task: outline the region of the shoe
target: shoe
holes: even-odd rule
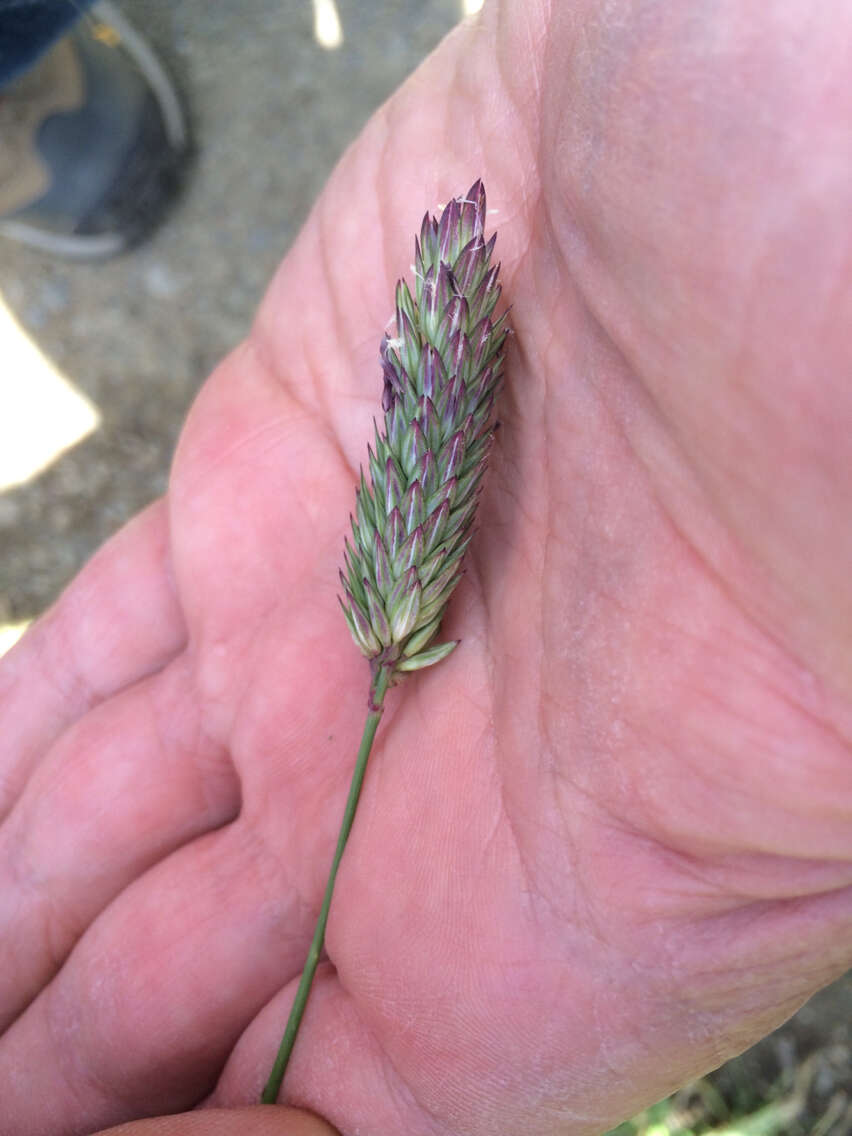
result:
[[[111,4],[99,3],[22,76],[0,91],[0,236],[64,257],[90,261],[114,256],[143,240],[159,222],[178,191],[187,152],[187,124],[174,87],[150,47]]]

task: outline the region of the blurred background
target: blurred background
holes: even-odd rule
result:
[[[148,38],[178,84],[188,106],[196,152],[184,195],[154,239],[128,255],[94,267],[61,262],[0,239],[0,654],[44,610],[92,552],[129,517],[165,490],[172,451],[187,408],[210,370],[245,334],[262,293],[338,157],[375,109],[458,21],[480,7],[478,0],[131,0],[117,3]],[[619,1132],[658,1136],[715,1133],[722,1136],[848,1136],[852,1131],[852,1076],[849,1058],[852,982],[847,978],[819,995],[791,1023],[736,1062],[626,1125]]]

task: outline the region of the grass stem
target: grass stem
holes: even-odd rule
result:
[[[328,880],[316,926],[300,981],[274,1065],[261,1097],[261,1103],[272,1104],[276,1102],[305,1009],[317,966],[323,949],[327,922],[337,873],[354,819],[370,752],[383,709],[383,704],[389,681],[389,670],[382,665],[378,670],[371,685],[368,715],[365,724]]]

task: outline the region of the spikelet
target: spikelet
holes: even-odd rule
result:
[[[484,241],[486,198],[482,182],[477,180],[465,196],[451,200],[438,218],[425,215],[415,247],[415,291],[401,280],[396,289],[396,334],[381,341],[384,429],[375,428],[375,446],[368,448],[369,483],[362,469],[352,524],[353,542],[346,541],[342,607],[354,641],[375,667],[387,667],[392,676],[436,664],[454,649],[456,641],[434,644],[448,601],[460,577],[493,436],[492,412],[501,381],[507,327],[505,315],[492,318],[500,296],[499,267],[490,263],[496,237]]]

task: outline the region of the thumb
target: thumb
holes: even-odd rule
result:
[[[101,1132],[96,1136],[339,1136],[338,1132],[319,1117],[297,1109],[271,1106],[256,1106],[232,1110],[206,1109],[179,1115],[154,1118],[120,1125]]]

